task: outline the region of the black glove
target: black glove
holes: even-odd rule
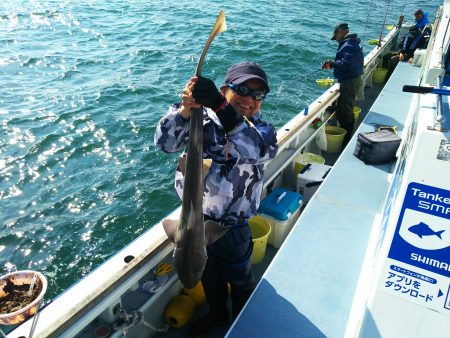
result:
[[[326,61],[322,64],[322,69],[329,69],[334,67],[334,62],[330,59]]]
[[[199,76],[198,78],[198,82],[196,83],[192,94],[196,102],[197,103],[209,108],[215,110],[222,104],[225,99],[218,90],[213,81],[209,79]]]

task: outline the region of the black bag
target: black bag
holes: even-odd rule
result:
[[[364,133],[359,133],[357,137],[357,143],[353,154],[366,164],[385,164],[395,159],[397,150],[402,139],[394,133],[388,130],[382,130],[380,131]]]

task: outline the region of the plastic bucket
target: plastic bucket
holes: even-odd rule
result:
[[[334,84],[334,79],[326,78],[328,79],[316,79],[316,82],[319,86],[324,87],[328,87]]]
[[[361,108],[356,106],[355,105],[353,109],[355,120],[356,121],[357,121],[361,112]]]
[[[379,84],[383,84],[386,78],[386,77],[388,70],[389,69],[383,68],[375,68],[372,75],[372,79],[373,83]]]
[[[339,152],[341,148],[343,143],[344,137],[346,133],[346,130],[342,128],[334,126],[325,126],[325,131],[327,139],[327,148],[326,152],[329,153],[334,153]]]
[[[308,164],[315,163],[321,164],[325,164],[325,160],[322,156],[312,153],[304,152],[306,153],[300,154],[296,157],[296,158],[294,162],[294,176],[296,177],[301,170]]]
[[[263,260],[266,250],[268,239],[271,232],[271,228],[269,223],[265,218],[258,216],[254,216],[248,219],[250,229],[252,233],[253,243],[253,251],[251,257],[251,264],[256,264]]]
[[[0,298],[5,297],[7,293],[2,289],[8,282],[12,282],[15,286],[19,287],[23,285],[31,285],[34,276],[36,276],[36,280],[33,287],[34,291],[37,287],[38,295],[30,303],[26,304],[21,308],[9,313],[4,313],[0,315],[0,324],[5,325],[11,325],[20,323],[32,316],[36,313],[47,289],[47,281],[44,275],[40,272],[28,270],[22,270],[20,271],[16,271],[0,277]]]

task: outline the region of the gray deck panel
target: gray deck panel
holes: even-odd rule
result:
[[[375,214],[380,212],[389,186],[388,175],[393,165],[367,166],[352,155],[356,140],[355,136],[344,151],[327,178],[308,205],[266,272],[243,312],[228,333],[227,337],[299,337],[303,338],[322,337],[343,337],[345,330]],[[397,124],[400,134],[407,114],[412,95],[401,91],[403,84],[416,84],[419,69],[408,64],[400,63],[355,134],[359,132],[373,131],[373,126],[367,122],[393,125]]]

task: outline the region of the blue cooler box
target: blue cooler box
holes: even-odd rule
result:
[[[279,248],[284,241],[299,216],[303,200],[301,194],[282,188],[277,188],[272,193],[262,200],[258,210],[258,214],[269,222],[271,226],[271,232],[269,236],[268,243],[277,248]]]

